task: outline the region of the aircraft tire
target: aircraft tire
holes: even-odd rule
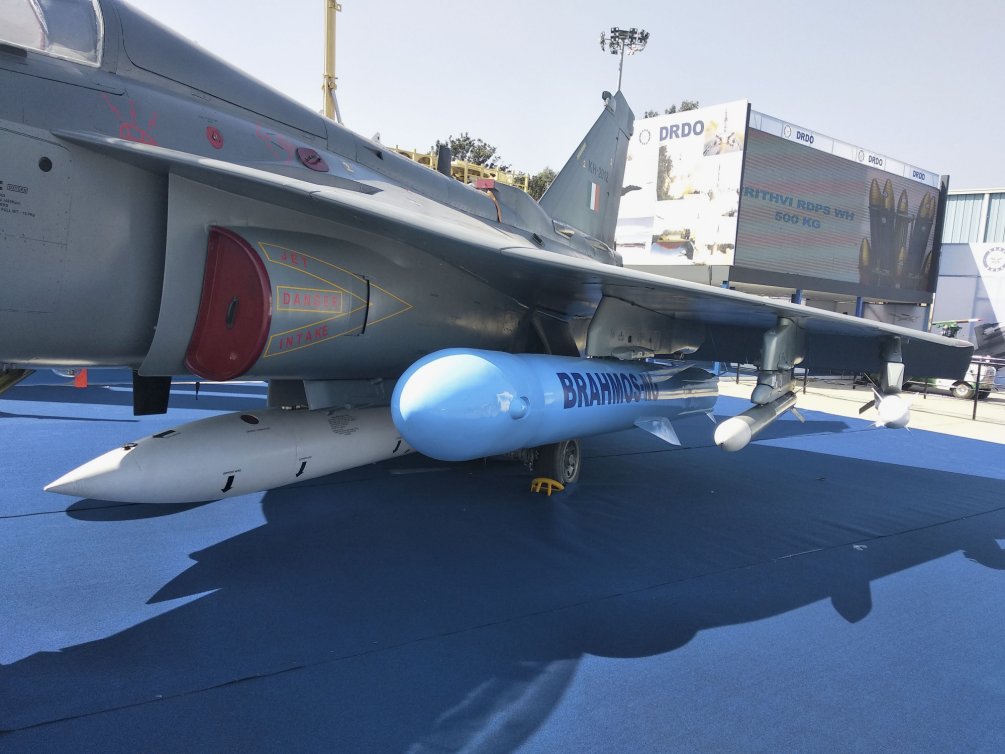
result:
[[[539,447],[539,455],[536,466],[536,473],[541,476],[553,479],[564,485],[575,483],[579,479],[582,463],[581,442],[577,439],[572,439]]]

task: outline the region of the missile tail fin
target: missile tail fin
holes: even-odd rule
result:
[[[664,441],[670,444],[678,446],[682,444],[670,421],[665,417],[640,417],[633,423],[638,427],[646,431]]]

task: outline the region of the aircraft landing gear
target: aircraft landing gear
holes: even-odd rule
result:
[[[567,485],[578,481],[582,463],[581,444],[578,439],[573,439],[538,447],[538,456],[535,466],[535,471],[538,476],[552,479],[563,485]]]

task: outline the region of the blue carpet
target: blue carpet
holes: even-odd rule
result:
[[[264,391],[252,385],[178,390],[168,417],[131,417],[128,389],[34,384],[17,387],[1,398],[0,517],[0,749],[16,751],[464,751],[497,752],[1000,750],[1005,743],[1005,599],[1005,452],[1004,447],[928,433],[875,430],[868,422],[808,412],[806,425],[783,418],[741,454],[725,454],[711,445],[712,425],[702,417],[679,424],[684,448],[672,448],[637,430],[588,440],[583,481],[551,500],[526,493],[528,477],[518,464],[499,462],[445,464],[414,456],[256,495],[195,506],[150,507],[68,499],[41,493],[42,484],[116,444],[219,411],[261,405]],[[746,402],[722,398],[716,413],[736,414]]]

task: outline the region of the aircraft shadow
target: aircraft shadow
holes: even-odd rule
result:
[[[514,462],[441,466],[417,456],[267,493],[262,502],[266,524],[192,554],[195,564],[152,595],[151,603],[194,595],[205,596],[105,639],[32,656],[0,670],[0,698],[17,701],[0,712],[0,729],[12,730],[79,715],[79,720],[36,728],[40,740],[114,740],[119,725],[145,740],[170,727],[174,748],[217,748],[302,735],[293,749],[336,740],[342,750],[441,751],[480,745],[479,751],[510,751],[528,739],[559,704],[583,656],[638,658],[675,651],[703,630],[781,615],[825,599],[850,624],[867,619],[872,608],[871,581],[960,551],[980,566],[1002,570],[1005,557],[994,538],[1005,537],[1004,481],[755,445],[727,465],[716,447],[626,454],[620,434],[587,442],[590,463],[583,481],[552,499],[527,494],[528,475]],[[131,508],[89,509],[85,500],[67,511],[76,519],[102,525],[93,536],[126,536]],[[868,492],[881,487],[891,492],[880,507]],[[12,742],[34,740],[27,730]]]
[[[96,384],[86,388],[76,388],[71,385],[20,385],[0,396],[0,400],[39,403],[50,403],[80,405],[99,405],[132,407],[132,386],[114,389]],[[237,411],[264,406],[266,397],[265,386],[233,385],[215,385],[202,387],[198,396],[190,385],[172,387],[168,408],[175,409]]]
[[[143,520],[173,515],[197,508],[209,504],[204,502],[169,504],[147,505],[134,503],[122,503],[89,499],[83,499],[67,508],[67,515],[76,520],[90,522],[117,522]]]
[[[137,419],[119,419],[99,418],[72,416],[49,415],[39,414],[16,414],[0,411],[0,419],[20,419],[51,420],[85,422],[97,422],[101,423],[105,422],[120,423],[138,423]]]

